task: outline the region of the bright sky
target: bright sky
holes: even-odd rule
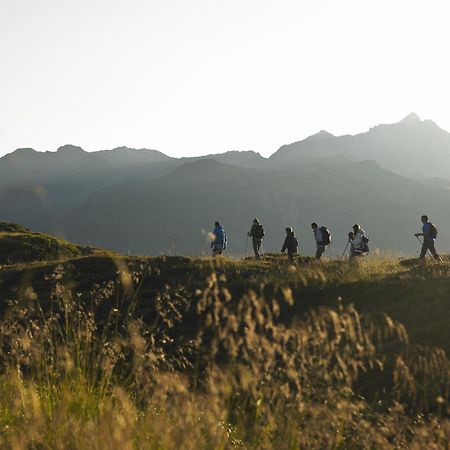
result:
[[[0,0],[0,155],[21,147],[32,147],[38,150],[54,150],[67,142],[91,151],[122,146],[154,148],[173,156],[182,156],[252,149],[268,156],[283,144],[299,140],[324,128],[336,135],[364,131],[374,124],[394,122],[413,111],[450,131],[450,0],[71,0]]]

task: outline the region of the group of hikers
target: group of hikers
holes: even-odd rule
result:
[[[437,235],[437,228],[429,220],[427,215],[421,215],[422,228],[422,232],[414,234],[422,245],[420,259],[424,261],[428,250],[437,261],[441,259],[435,248],[435,242]],[[369,240],[364,229],[360,225],[356,224],[352,226],[352,231],[348,233],[348,241],[341,259],[343,258],[349,246],[349,258],[351,259],[365,255],[369,253]],[[315,258],[320,261],[328,246],[331,244],[331,234],[329,229],[325,226],[320,226],[314,222],[311,225],[316,246]],[[256,259],[262,259],[262,243],[265,236],[264,229],[258,218],[254,218],[250,231],[247,234],[247,243],[250,237],[252,241],[253,251]],[[222,225],[216,220],[212,236],[211,245],[212,253],[214,257],[222,254],[227,246],[227,235]],[[292,227],[287,227],[285,240],[281,249],[282,254],[286,251],[290,262],[294,262],[294,257],[298,254],[299,242]],[[423,236],[423,242],[419,239]]]

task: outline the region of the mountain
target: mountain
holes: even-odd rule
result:
[[[258,153],[250,150],[248,151],[230,151],[220,154],[212,154],[204,156],[198,157],[182,158],[179,160],[183,162],[196,161],[206,159],[210,159],[221,162],[226,164],[233,165],[240,167],[251,168],[260,168],[264,166],[268,160]]]
[[[369,234],[372,247],[414,253],[419,245],[413,235],[419,229],[419,216],[426,211],[438,226],[450,223],[450,191],[429,186],[385,170],[372,161],[359,162],[341,161],[315,162],[286,168],[256,170],[227,165],[211,160],[203,160],[187,164],[160,178],[122,183],[98,192],[66,218],[62,225],[69,237],[78,242],[87,242],[125,252],[152,254],[200,254],[209,252],[207,234],[212,228],[214,220],[220,220],[229,234],[229,253],[243,255],[246,245],[246,231],[250,228],[252,217],[260,217],[266,231],[264,251],[279,251],[284,237],[284,228],[292,225],[297,232],[302,250],[311,253],[314,245],[309,223],[316,221],[331,228],[335,244],[329,249],[332,254],[338,255],[345,246],[347,233],[355,222],[361,224]],[[439,232],[439,246],[446,249],[450,248],[450,232],[442,226]]]
[[[119,147],[109,150],[86,152],[80,147],[72,145],[65,145],[58,148],[56,152],[39,152],[31,148],[21,148],[0,158],[0,178],[3,184],[9,184],[18,185],[34,183],[49,183],[69,178],[86,178],[93,177],[101,179],[105,177],[111,180],[109,184],[139,177],[147,178],[165,175],[170,171],[189,161],[194,161],[202,159],[213,159],[234,165],[245,167],[260,167],[266,160],[258,153],[251,151],[232,151],[221,154],[186,158],[172,158],[156,150]]]
[[[212,159],[244,167],[261,167],[266,160],[260,154],[250,151],[233,151],[216,155],[188,158],[172,158],[156,150],[122,147],[94,152],[86,152],[80,147],[72,145],[64,145],[55,152],[38,152],[31,148],[19,149],[0,158],[0,204],[6,204],[3,211],[5,218],[12,217],[38,229],[48,223],[55,223],[55,216],[79,206],[95,192],[106,187],[132,180],[156,178],[167,174],[189,161]],[[10,203],[11,197],[15,199],[14,205]],[[47,216],[42,221],[38,218],[43,215]],[[51,228],[52,232],[58,230]]]
[[[141,149],[140,150],[123,147],[107,151],[87,152],[80,147],[71,145],[64,145],[55,152],[38,152],[30,148],[19,149],[0,158],[0,176],[3,183],[14,184],[37,182],[51,182],[69,177],[87,177],[91,175],[99,176],[106,174],[113,179],[118,176],[117,171],[124,173],[119,178],[127,177],[130,171],[136,171],[145,177],[145,171],[150,166],[171,162],[171,158],[155,150]]]
[[[435,177],[450,178],[450,133],[440,128],[430,120],[421,120],[416,114],[412,113],[396,124],[384,124],[373,127],[369,131],[355,135],[335,136],[327,132],[323,131],[304,140],[283,146],[269,158],[269,163],[275,167],[285,166],[296,162],[302,162],[321,157],[342,156],[358,160],[376,160],[383,168],[408,176],[419,177]]]
[[[281,246],[285,227],[292,226],[297,230],[303,252],[311,253],[314,247],[309,223],[316,221],[331,228],[335,240],[328,253],[339,254],[345,245],[347,233],[356,221],[369,233],[372,248],[391,249],[411,254],[416,252],[418,243],[411,235],[419,229],[418,217],[426,212],[439,228],[438,246],[442,251],[450,249],[450,236],[446,228],[450,221],[450,135],[431,121],[423,121],[414,113],[396,124],[380,125],[356,136],[335,136],[323,130],[305,140],[282,147],[268,159],[253,151],[232,151],[221,154],[187,158],[172,158],[156,150],[121,147],[95,152],[85,152],[82,148],[71,145],[62,146],[55,152],[37,152],[30,148],[16,150],[0,159],[0,219],[22,223],[37,230],[69,238],[77,242],[99,245],[120,251],[147,254],[169,253],[184,254],[209,253],[207,234],[216,218],[224,223],[230,238],[229,253],[242,254],[246,247],[246,233],[253,217],[260,217],[266,230],[265,250],[278,251]]]

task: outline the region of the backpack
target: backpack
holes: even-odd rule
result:
[[[361,252],[364,253],[368,253],[369,251],[369,246],[368,244],[369,240],[370,239],[365,236],[363,236],[362,239],[361,248]]]
[[[297,238],[294,236],[292,236],[292,243],[291,241],[292,246],[291,248],[295,254],[296,252],[297,254],[299,245]]]
[[[329,245],[331,242],[331,234],[327,227],[323,226],[319,228],[322,234],[322,242],[319,244],[324,245]]]
[[[435,225],[431,223],[430,224],[429,234],[431,238],[436,239],[437,237],[438,231]]]
[[[222,227],[214,229],[215,239],[213,243],[213,247],[216,249],[225,249],[227,244],[227,238],[226,233]]]
[[[256,228],[254,236],[257,239],[262,239],[265,235],[264,230],[262,225],[258,225]]]

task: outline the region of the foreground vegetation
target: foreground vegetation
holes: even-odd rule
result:
[[[135,258],[99,253],[58,261],[42,260],[5,265],[0,272],[1,323],[0,382],[0,448],[171,448],[290,448],[450,448],[450,366],[448,362],[450,261],[422,267],[412,260],[372,258],[353,266],[335,260],[317,264],[305,257],[292,267],[276,255],[269,255],[264,261],[223,259],[155,258]]]

